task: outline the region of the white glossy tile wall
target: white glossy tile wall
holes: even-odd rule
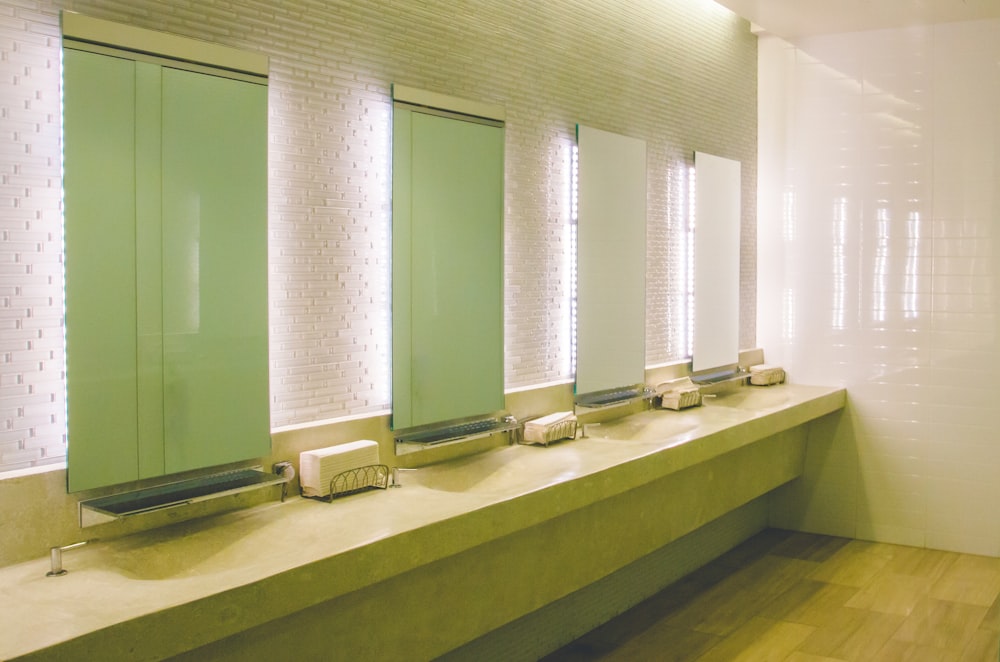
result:
[[[805,479],[773,500],[773,523],[884,541],[1000,556],[1000,521],[994,507],[1000,500],[1000,379],[1000,110],[1000,21],[984,21],[920,28],[827,36],[788,43],[769,36],[760,39],[760,202],[758,224],[758,341],[771,361],[783,363],[793,381],[847,385],[851,403],[832,440],[811,447]]]
[[[569,162],[577,122],[646,139],[649,153],[647,362],[660,363],[682,356],[683,283],[670,275],[681,270],[682,179],[696,149],[742,160],[744,177],[741,273],[741,345],[752,347],[755,335],[756,41],[745,22],[709,0],[569,1],[311,0],[0,0],[0,237],[0,463],[14,468],[57,459],[63,452],[59,186],[59,10],[63,9],[267,53],[270,57],[270,244],[272,424],[282,426],[384,410],[389,406],[388,308],[389,174],[389,85],[395,82],[504,105],[507,111],[506,176],[506,387],[525,387],[570,377]]]

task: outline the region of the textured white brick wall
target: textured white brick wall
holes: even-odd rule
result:
[[[0,405],[0,468],[27,467],[65,455],[65,420],[62,288],[60,186],[59,30],[54,10],[41,8],[37,2],[5,2],[0,5]]]
[[[697,148],[744,162],[744,207],[741,342],[753,345],[755,320],[756,42],[746,24],[708,0],[559,1],[431,0],[306,1],[222,0],[0,0],[0,109],[4,139],[0,143],[0,357],[0,465],[10,468],[52,461],[65,453],[61,345],[58,12],[63,9],[267,53],[271,57],[270,122],[270,239],[272,422],[280,426],[386,409],[389,405],[388,298],[390,198],[389,91],[392,82],[505,105],[508,115],[506,165],[506,385],[508,389],[570,377],[568,196],[570,151],[577,122],[646,139],[649,153],[648,363],[664,362],[684,352],[679,334],[680,286],[670,273],[679,268],[679,179]]]

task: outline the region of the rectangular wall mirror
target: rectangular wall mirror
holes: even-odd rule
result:
[[[578,293],[576,389],[578,403],[585,404],[592,400],[587,395],[632,389],[644,381],[645,359],[646,189],[646,145],[642,140],[578,125]]]
[[[741,188],[741,164],[737,161],[699,152],[695,152],[695,181],[694,299],[692,365],[693,372],[709,378],[715,373],[721,375],[732,371],[738,363],[739,349],[739,304]]]
[[[68,438],[68,489],[77,491],[258,458],[270,452],[268,379],[267,264],[267,57],[66,13],[63,17],[65,247]],[[217,61],[200,59],[205,54],[237,68],[220,70]]]
[[[393,132],[392,293],[392,428],[397,431],[492,414],[504,409],[503,291],[503,236],[504,136],[502,109],[394,85]]]

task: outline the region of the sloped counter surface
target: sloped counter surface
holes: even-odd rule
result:
[[[67,576],[47,579],[48,558],[0,568],[0,618],[5,624],[0,646],[1,659],[158,659],[184,653],[504,538],[738,450],[843,408],[846,395],[842,388],[784,385],[760,389],[747,387],[688,411],[647,411],[610,423],[587,427],[587,437],[548,447],[511,446],[403,474],[403,488],[359,494],[328,504],[299,498],[87,546],[66,554]]]

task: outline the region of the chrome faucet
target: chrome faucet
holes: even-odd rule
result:
[[[412,468],[392,467],[392,477],[390,487],[397,488],[402,487],[400,480],[400,472],[406,472],[415,471],[417,470]]]
[[[514,445],[523,441],[524,425],[518,422],[517,418],[510,414],[509,414],[504,417],[503,422],[507,426],[509,431],[508,438],[508,445]]]
[[[64,575],[68,572],[62,566],[62,552],[82,546],[94,541],[82,541],[73,544],[62,546],[58,546],[50,548],[50,570],[46,574],[47,577],[60,576]]]

